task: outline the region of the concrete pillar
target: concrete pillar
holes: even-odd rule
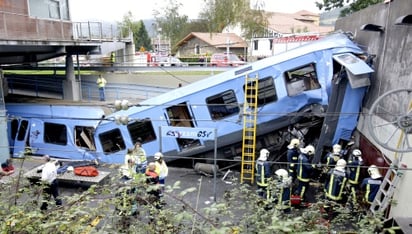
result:
[[[9,146],[7,130],[7,118],[5,106],[3,87],[4,78],[3,73],[3,72],[0,68],[0,163],[2,163],[6,161],[6,159],[10,157],[9,150]]]
[[[76,79],[74,71],[73,59],[71,54],[67,54],[69,55],[66,55],[66,78],[63,82],[63,98],[64,100],[75,101],[81,101],[81,92],[80,88],[81,86],[80,79]]]

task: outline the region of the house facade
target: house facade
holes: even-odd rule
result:
[[[176,56],[181,57],[190,57],[209,56],[215,53],[221,53],[228,52],[243,56],[247,53],[247,43],[239,36],[234,33],[208,33],[192,32],[180,41],[179,41],[177,45],[179,48],[177,52]]]

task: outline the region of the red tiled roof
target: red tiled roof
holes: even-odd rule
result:
[[[242,48],[247,47],[247,43],[240,37],[234,33],[210,33],[196,32],[192,32],[176,44],[179,46],[195,37],[201,40],[210,45],[212,45],[217,48],[225,48],[227,45],[227,41],[229,38],[230,42],[230,47],[232,47],[237,48],[235,47]]]

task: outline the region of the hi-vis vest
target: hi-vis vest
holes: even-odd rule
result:
[[[105,87],[106,83],[107,83],[105,79],[103,77],[99,77],[96,82],[99,88],[101,88]]]

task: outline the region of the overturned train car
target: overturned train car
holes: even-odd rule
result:
[[[271,160],[283,162],[285,158],[284,152],[288,141],[293,137],[298,137],[306,144],[315,144],[318,151],[314,160],[319,163],[323,149],[336,143],[349,141],[357,124],[360,108],[369,83],[370,75],[373,71],[364,60],[365,52],[344,33],[336,33],[292,50],[237,68],[210,77],[152,98],[123,110],[108,113],[97,108],[82,111],[78,109],[76,116],[68,118],[62,113],[55,111],[48,117],[38,117],[25,114],[25,109],[12,108],[13,104],[7,104],[6,108],[10,118],[9,135],[12,155],[18,157],[25,148],[33,154],[48,154],[52,156],[71,159],[96,159],[108,163],[122,163],[127,149],[132,147],[138,141],[142,141],[144,148],[149,156],[160,150],[164,153],[167,160],[182,158],[213,159],[215,155],[214,148],[216,143],[218,159],[234,159],[242,154],[242,115],[244,106],[249,104],[244,102],[246,77],[257,77],[258,87],[257,99],[256,140],[257,153],[262,147],[271,150]],[[216,142],[209,139],[175,137],[162,137],[161,127],[183,127],[195,130],[204,128],[216,129]],[[50,129],[53,129],[53,140],[48,140]],[[125,124],[118,124],[119,119],[126,120]]]

